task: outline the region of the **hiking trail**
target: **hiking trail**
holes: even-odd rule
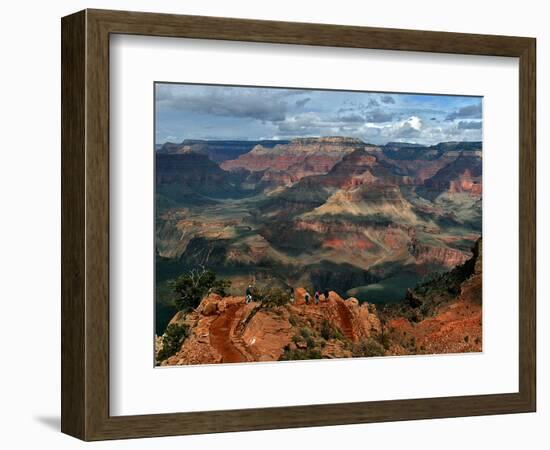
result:
[[[338,312],[340,318],[341,330],[347,338],[348,338],[354,342],[355,338],[353,331],[352,319],[352,315],[350,311],[343,301],[336,301]]]
[[[218,352],[222,357],[222,363],[247,362],[246,358],[232,342],[232,335],[231,331],[234,325],[238,320],[237,313],[242,307],[242,305],[234,305],[228,306],[224,313],[217,317],[212,323],[210,331],[210,343]]]

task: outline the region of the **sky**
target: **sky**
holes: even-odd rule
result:
[[[364,142],[381,145],[390,142],[410,142],[429,145],[447,141],[482,141],[482,97],[460,96],[296,89],[157,83],[155,87],[156,120],[155,143],[173,142],[179,143],[186,139],[222,140],[227,139],[249,140],[272,139],[291,139],[297,137],[342,136],[361,138]]]

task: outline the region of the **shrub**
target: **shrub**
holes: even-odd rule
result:
[[[321,325],[320,333],[322,337],[326,340],[328,340],[332,338],[332,328],[328,320],[324,319]]]
[[[303,338],[306,339],[311,337],[312,333],[310,329],[306,327],[302,327],[300,330],[300,333]]]
[[[270,309],[288,304],[290,301],[290,294],[285,292],[278,288],[265,287],[255,290],[253,295],[255,300],[261,302],[264,308]]]
[[[363,357],[384,356],[385,352],[384,346],[372,338],[367,339],[363,339],[357,343],[352,346],[352,355],[355,357]]]
[[[390,348],[391,344],[391,339],[388,333],[383,330],[382,331],[377,337],[379,342],[386,350]]]
[[[288,348],[285,348],[280,360],[284,361],[297,360],[305,360],[318,359],[322,359],[322,355],[320,351],[316,349],[307,349],[303,350],[299,349],[292,350]]]
[[[212,284],[211,292],[215,293],[223,297],[229,295],[228,290],[231,286],[231,281],[222,279],[219,279],[214,281],[213,286]]]
[[[315,347],[316,345],[316,343],[314,339],[311,336],[307,338],[306,337],[306,341],[307,347],[311,349]]]
[[[308,351],[308,358],[306,359],[322,359],[322,355],[320,351],[316,349],[312,349]]]
[[[170,324],[167,328],[165,332],[162,337],[162,348],[159,352],[157,356],[157,361],[162,361],[175,354],[180,350],[181,346],[187,337],[188,335],[189,329],[187,325],[174,324]]]
[[[195,269],[181,275],[169,284],[177,296],[175,300],[176,307],[180,310],[185,311],[196,308],[200,303],[203,297],[212,292],[216,293],[223,296],[227,295],[227,290],[230,286],[231,282],[227,280],[220,280],[216,279],[216,275],[212,270],[200,269]]]
[[[296,326],[298,322],[297,318],[292,313],[289,317],[289,322],[292,326]]]
[[[342,332],[336,327],[331,324],[327,319],[324,319],[321,324],[320,335],[326,340],[334,339],[341,340],[345,339]]]

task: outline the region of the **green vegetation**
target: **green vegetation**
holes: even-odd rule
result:
[[[292,344],[286,346],[280,359],[283,360],[296,360],[319,359],[323,357],[321,350],[327,345],[327,341],[331,340],[338,340],[343,344],[343,348],[351,352],[352,357],[371,357],[384,356],[392,343],[389,334],[383,331],[373,335],[366,339],[362,339],[358,342],[353,342],[345,337],[339,329],[331,324],[328,320],[323,320],[319,332],[307,327],[302,327],[297,334],[292,337]],[[406,345],[416,345],[412,340]]]
[[[343,334],[340,329],[334,326],[326,319],[324,319],[321,324],[320,333],[323,339],[328,340],[332,339],[343,340],[344,338]]]
[[[382,329],[381,333],[378,334],[373,337],[375,339],[382,345],[385,350],[389,349],[392,343],[391,339],[389,334],[383,326]]]
[[[417,322],[424,318],[432,316],[438,307],[454,299],[460,294],[461,288],[461,284],[466,280],[474,273],[476,261],[478,257],[479,246],[477,245],[472,249],[474,256],[462,264],[447,272],[429,274],[418,284],[413,288],[406,291],[405,302],[397,307],[400,313],[405,316],[410,320]]]
[[[159,352],[157,356],[157,361],[162,361],[175,354],[180,350],[181,346],[187,337],[189,333],[189,329],[187,325],[171,324],[167,327],[166,331],[162,337],[162,348]]]
[[[417,274],[404,272],[400,274],[387,278],[377,283],[362,286],[349,290],[347,294],[357,298],[361,301],[367,301],[371,303],[396,303],[402,301],[408,289],[416,285],[421,277]]]
[[[296,360],[303,360],[322,359],[322,355],[319,349],[291,349],[287,347],[284,350],[283,354],[279,360],[285,361]]]
[[[306,327],[302,327],[300,330],[300,335],[305,339],[307,339],[311,337],[312,335],[312,330]]]
[[[195,269],[181,275],[175,280],[171,282],[171,287],[177,295],[175,301],[176,307],[180,310],[185,311],[196,308],[200,303],[203,297],[210,293],[215,293],[223,296],[227,296],[227,291],[231,284],[229,280],[216,279],[216,275],[213,271],[202,268],[203,269]]]
[[[353,357],[365,357],[384,356],[385,352],[385,348],[379,341],[372,337],[368,339],[363,339],[358,342],[353,344],[351,349]]]
[[[314,330],[304,326],[299,329],[299,334],[292,337],[293,346],[289,345],[284,348],[283,354],[279,360],[299,360],[322,359],[322,354],[319,348],[323,348],[326,344],[325,340],[318,337]]]
[[[259,289],[255,289],[253,293],[254,300],[261,302],[263,308],[270,309],[285,305],[290,303],[290,294],[285,292],[279,288],[275,287],[269,287],[265,286],[265,287]]]
[[[178,311],[174,305],[167,304],[157,301],[156,305],[155,316],[155,335],[161,335],[165,332],[168,325],[170,321]]]

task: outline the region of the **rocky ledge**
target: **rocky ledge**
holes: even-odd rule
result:
[[[361,357],[420,354],[477,352],[482,350],[482,282],[481,238],[472,250],[473,256],[449,272],[440,274],[410,290],[402,303],[380,309],[367,302],[360,303],[353,297],[344,299],[333,291],[321,295],[317,304],[312,296],[306,304],[306,290],[300,287],[294,291],[293,302],[275,306],[254,302],[246,303],[244,297],[211,294],[204,298],[196,310],[188,313],[178,312],[169,323],[188,330],[185,338],[174,353],[158,362],[162,366],[309,359]],[[155,342],[156,354],[162,354],[163,337],[158,337]]]
[[[360,304],[354,297],[345,300],[331,290],[327,298],[322,294],[317,305],[312,297],[306,305],[304,289],[300,288],[295,290],[295,302],[270,308],[254,301],[247,304],[244,297],[221,297],[213,293],[205,298],[196,310],[188,314],[177,313],[170,323],[189,326],[189,336],[176,354],[162,361],[161,365],[180,365],[282,360],[287,359],[305,359],[351,357],[354,345],[372,338],[382,332],[375,306],[367,303]]]

